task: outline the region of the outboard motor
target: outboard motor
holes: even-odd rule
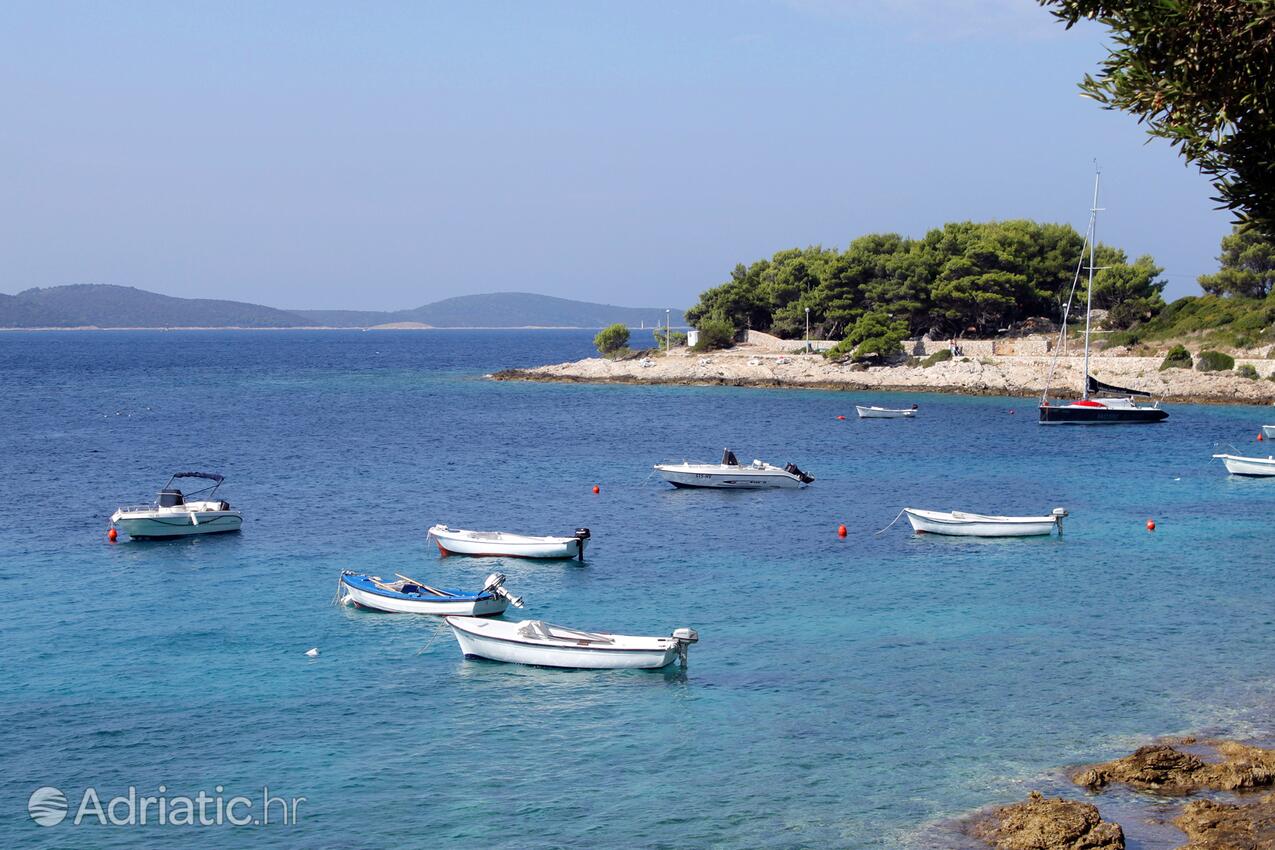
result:
[[[503,587],[506,578],[505,574],[493,573],[486,578],[483,590],[484,593],[490,593],[494,596],[507,599],[515,607],[520,608],[524,607],[522,597],[516,597],[511,594]]]
[[[738,461],[734,453],[728,449],[724,449],[724,452],[722,460],[722,465],[729,466],[739,466]]]
[[[688,646],[698,641],[698,633],[695,629],[683,627],[676,629],[671,633],[671,637],[678,643],[678,655],[680,663],[683,668],[687,667],[688,657]]]
[[[585,541],[591,539],[591,531],[586,527],[581,527],[576,529],[574,536],[577,540],[578,560],[583,561],[584,555]]]
[[[802,470],[792,463],[788,463],[784,468],[785,471],[799,479],[802,483],[809,484],[813,482],[815,478]]]
[[[1051,511],[1051,515],[1055,518],[1055,523],[1058,529],[1059,534],[1061,537],[1063,528],[1062,522],[1063,518],[1067,517],[1069,513],[1065,508],[1057,507]]]

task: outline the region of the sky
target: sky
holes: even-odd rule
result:
[[[890,231],[917,237],[947,221],[1024,218],[1086,226],[1095,158],[1104,173],[1099,239],[1163,265],[1169,298],[1198,293],[1195,277],[1212,271],[1231,217],[1216,207],[1208,181],[1127,115],[1103,110],[1078,94],[1077,82],[1106,56],[1106,30],[1088,22],[1069,31],[1030,0],[739,0],[735,2],[182,2],[61,3],[9,0],[0,17],[0,292],[75,283],[117,283],[178,296],[228,298],[287,308],[401,309],[464,293],[524,291],[632,306],[688,306],[734,267],[794,246],[845,246],[860,234]]]

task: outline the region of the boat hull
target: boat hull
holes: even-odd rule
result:
[[[478,634],[449,617],[447,621],[456,638],[464,657],[534,666],[571,669],[658,669],[672,664],[678,657],[677,643],[669,640],[667,645],[648,649],[634,648],[591,648],[535,644],[498,637]]]
[[[579,538],[563,538],[547,541],[525,542],[491,539],[476,539],[432,531],[434,539],[442,555],[463,555],[477,557],[513,557],[535,559],[558,559],[583,558],[587,541]]]
[[[390,593],[357,586],[343,577],[341,584],[346,599],[359,607],[386,613],[424,614],[439,616],[488,616],[502,614],[508,607],[507,599],[500,597],[450,599],[425,597],[418,599],[407,598],[405,594]]]
[[[1213,457],[1222,459],[1228,472],[1233,475],[1252,477],[1275,477],[1275,458],[1263,458],[1226,455],[1216,455]]]
[[[1262,425],[1262,431],[1265,439],[1270,440],[1275,439],[1275,425]]]
[[[1135,424],[1151,424],[1161,422],[1169,416],[1163,409],[1147,407],[1098,407],[1063,405],[1042,405],[1040,409],[1039,424],[1104,425]]]
[[[698,472],[693,469],[680,469],[676,466],[657,465],[655,468],[667,483],[679,488],[752,489],[797,489],[803,486],[801,481],[793,476],[783,472],[771,473],[742,466],[737,469],[718,472]]]
[[[912,510],[904,511],[915,532],[967,537],[1021,537],[1048,536],[1058,524],[1053,517],[1011,518],[983,519],[978,517],[950,518],[935,515],[931,512],[920,512]]]
[[[912,418],[915,416],[915,411],[910,409],[890,409],[856,406],[856,410],[859,418],[864,419],[879,419]]]
[[[155,515],[136,515],[116,513],[111,522],[126,534],[135,539],[158,539],[239,531],[242,524],[242,516],[236,512],[214,511],[200,511]]]

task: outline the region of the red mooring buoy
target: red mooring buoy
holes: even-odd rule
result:
[[[847,529],[845,525],[841,524],[838,528],[837,532],[838,536],[843,538],[847,536]]]
[[[1156,524],[1153,519],[1148,519],[1146,523],[1146,527],[1149,532],[1152,532],[1156,530]]]
[[[599,494],[600,492],[600,486],[596,485],[594,485],[592,489],[593,494]]]
[[[108,531],[107,537],[110,542],[116,542],[118,536],[117,531],[113,526]]]
[[[1262,432],[1257,433],[1257,440],[1259,441],[1263,441],[1264,437]]]
[[[839,421],[843,421],[847,418],[843,415],[839,415],[835,418]]]

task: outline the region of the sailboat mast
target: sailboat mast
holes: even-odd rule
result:
[[[1093,202],[1091,212],[1089,241],[1090,257],[1088,277],[1085,332],[1084,347],[1084,371],[1082,399],[1088,401],[1089,395],[1090,329],[1091,325],[1092,300],[1095,260],[1096,226],[1097,219],[1100,172],[1096,171]]]

